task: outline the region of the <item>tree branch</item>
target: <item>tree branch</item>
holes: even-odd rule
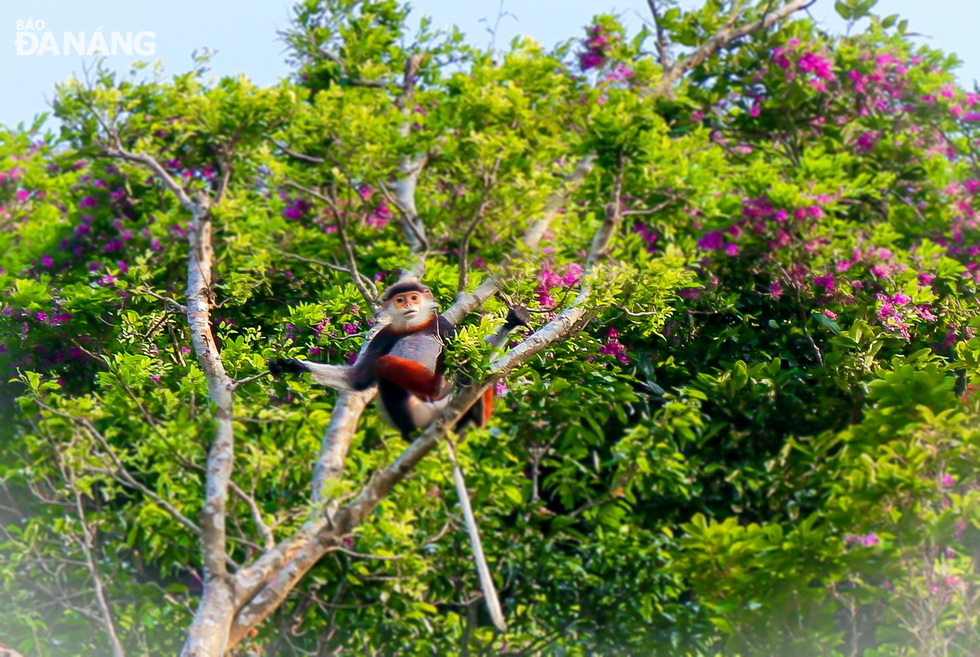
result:
[[[79,543],[85,558],[86,566],[93,580],[94,591],[102,622],[109,641],[113,657],[126,657],[114,626],[109,605],[105,595],[104,587],[93,556],[94,540],[94,532],[89,526],[86,520],[80,492],[76,484],[74,473],[70,465],[63,463],[61,465],[64,475],[73,494],[77,516],[81,527],[82,537]]]
[[[589,255],[581,289],[575,303],[508,353],[493,361],[489,367],[491,374],[478,384],[463,388],[436,420],[389,465],[379,470],[352,501],[341,507],[325,521],[307,523],[302,530],[310,536],[307,540],[277,548],[274,555],[263,556],[257,566],[265,568],[272,577],[259,581],[253,578],[247,584],[249,592],[255,591],[254,597],[247,594],[242,597],[246,601],[237,614],[230,634],[228,647],[233,648],[253,628],[274,611],[308,571],[335,543],[361,523],[376,507],[450,431],[487,389],[512,370],[556,342],[563,340],[584,327],[593,317],[585,305],[591,292],[590,270],[608,248],[616,228],[621,221],[621,191],[622,169],[617,174],[613,200],[607,206],[606,216],[595,237]],[[282,567],[268,568],[272,563],[283,563]],[[287,551],[294,554],[286,563]]]
[[[690,56],[673,64],[665,74],[659,85],[651,92],[655,97],[667,93],[677,80],[686,73],[699,65],[733,41],[737,39],[762,29],[766,29],[795,12],[803,10],[812,5],[817,0],[793,0],[789,4],[771,13],[767,13],[757,21],[738,28],[727,27],[714,34],[705,44],[700,47]],[[737,10],[733,16],[733,21],[737,16]]]
[[[671,67],[671,63],[669,59],[669,42],[662,24],[662,20],[656,0],[648,0],[648,5],[651,12],[657,37],[656,46],[658,57],[658,61],[666,73]]]
[[[347,257],[349,271],[353,282],[370,308],[377,310],[381,305],[373,289],[373,283],[359,272],[356,265],[356,258],[347,234],[347,227],[340,208],[336,200],[315,190],[303,186],[293,181],[287,181],[288,185],[302,192],[327,204],[334,214],[338,235]]]
[[[595,156],[590,154],[580,160],[571,174],[566,177],[562,190],[553,194],[545,205],[542,215],[529,228],[521,239],[521,246],[514,249],[509,257],[515,258],[528,251],[536,251],[544,235],[559,212],[567,203],[572,193],[585,179],[594,167]],[[479,307],[500,290],[499,283],[493,276],[488,276],[471,292],[458,294],[455,304],[443,313],[450,322],[454,324],[461,320],[466,314]]]

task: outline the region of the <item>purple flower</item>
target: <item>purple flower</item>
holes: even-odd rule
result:
[[[583,269],[581,265],[577,263],[571,263],[566,267],[565,272],[560,281],[562,285],[567,286],[575,285],[579,282],[583,273]]]
[[[923,304],[921,305],[915,306],[915,311],[923,321],[934,321],[938,318],[931,311],[928,305]]]
[[[52,257],[48,255],[43,255],[41,258],[41,263],[43,267],[48,269],[52,268],[54,263]]]
[[[282,215],[287,218],[293,220],[297,220],[301,219],[306,215],[310,208],[309,204],[303,199],[297,199],[282,212]]]
[[[604,63],[605,59],[602,55],[600,55],[587,52],[579,54],[579,60],[580,68],[584,71],[599,67]]]
[[[79,208],[93,208],[97,206],[97,200],[93,197],[86,194],[79,203]]]
[[[814,285],[817,287],[822,287],[825,293],[829,294],[833,292],[835,288],[835,278],[831,275],[826,275],[822,276],[816,276],[813,281]]]
[[[724,231],[710,231],[703,236],[697,243],[698,247],[703,249],[712,251],[724,248]]]
[[[366,223],[369,225],[376,228],[382,228],[387,225],[391,218],[392,214],[387,204],[383,202],[372,212],[372,214],[366,218]]]
[[[849,534],[845,536],[845,542],[851,545],[859,545],[869,547],[876,545],[879,541],[879,539],[873,531],[865,535],[861,535]]]
[[[622,82],[634,76],[634,72],[624,64],[619,62],[614,65],[613,69],[604,79],[605,81],[614,82]]]

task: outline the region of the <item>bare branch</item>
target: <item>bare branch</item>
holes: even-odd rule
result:
[[[671,63],[669,57],[669,42],[662,24],[662,18],[656,0],[648,0],[648,5],[652,15],[657,37],[656,46],[658,57],[658,61],[666,73],[671,67]]]
[[[457,295],[462,294],[465,290],[468,280],[468,261],[469,243],[472,236],[479,223],[484,219],[487,206],[489,193],[494,183],[502,158],[497,157],[489,172],[485,173],[482,187],[481,198],[465,231],[459,249],[459,270],[457,290]]]
[[[655,97],[667,93],[677,80],[689,71],[698,66],[721,49],[737,39],[762,29],[766,29],[795,12],[803,10],[812,5],[817,0],[794,0],[783,7],[771,13],[766,12],[760,20],[738,28],[727,26],[715,34],[703,45],[696,50],[692,55],[675,63],[665,74],[659,85],[651,92]],[[738,12],[734,11],[730,22],[734,22]]]
[[[243,379],[235,380],[232,384],[232,390],[237,390],[241,386],[259,379],[271,373],[267,370],[260,373]]]
[[[429,250],[429,244],[425,229],[419,218],[415,200],[415,193],[421,172],[428,161],[429,154],[425,153],[414,157],[403,156],[399,161],[398,170],[401,175],[391,186],[391,191],[385,184],[380,187],[388,202],[393,205],[399,212],[405,232],[406,239],[413,254],[420,254]]]
[[[565,178],[565,185],[562,190],[554,194],[545,205],[542,216],[532,224],[521,240],[522,246],[514,249],[511,255],[512,259],[518,257],[527,250],[533,251],[537,249],[544,235],[559,212],[567,203],[572,193],[585,179],[592,170],[595,160],[595,155],[587,155],[580,160],[571,174]],[[469,312],[478,307],[499,291],[499,282],[492,276],[488,276],[471,292],[459,294],[453,306],[443,313],[451,323],[456,323]]]
[[[138,491],[173,516],[176,520],[199,536],[201,532],[199,527],[167,501],[132,477],[107,439],[89,419],[69,414],[54,408],[38,400],[34,400],[40,407],[53,414],[78,424],[91,436],[98,442],[105,454],[113,464],[114,469],[87,467],[90,471],[109,476],[124,486]]]
[[[274,548],[275,544],[275,539],[271,528],[265,523],[260,510],[254,497],[248,494],[232,481],[228,483],[233,493],[249,507],[253,521],[257,528],[263,539],[263,549],[268,550]]]
[[[138,294],[144,294],[165,302],[166,311],[175,313],[186,314],[187,310],[186,306],[169,297],[163,296],[148,288],[142,288],[137,291]]]
[[[334,214],[337,233],[347,256],[348,268],[353,282],[370,308],[376,309],[380,307],[380,303],[376,294],[373,289],[373,283],[359,272],[356,265],[356,257],[347,234],[346,222],[343,218],[343,214],[336,200],[315,190],[303,186],[293,181],[287,181],[288,185],[302,192],[327,204]]]
[[[325,267],[332,270],[351,274],[350,268],[316,259],[304,257],[296,254],[288,253],[281,254],[286,257],[311,264],[314,264]]]
[[[293,150],[286,144],[280,141],[275,141],[275,145],[285,154],[296,159],[312,164],[324,164],[325,160],[319,157],[306,154]]]
[[[204,506],[201,515],[201,530],[203,549],[204,592],[181,654],[187,657],[199,654],[220,654],[226,644],[232,592],[227,581],[227,501],[234,458],[233,383],[225,370],[211,328],[213,243],[210,206],[212,200],[200,192],[194,201],[154,157],[146,154],[128,152],[122,146],[117,134],[112,132],[115,146],[107,149],[107,155],[139,164],[149,169],[168,187],[192,218],[188,238],[189,250],[186,289],[186,314],[194,349],[208,385],[209,397],[214,406],[215,433],[208,456]]]
[[[112,136],[115,142],[115,146],[106,149],[106,154],[111,157],[139,164],[151,170],[175,196],[185,210],[193,215],[200,213],[201,209],[190,197],[185,190],[166,170],[156,159],[149,155],[141,153],[133,153],[125,150],[117,135],[114,132]]]
[[[335,405],[329,426],[325,432],[319,456],[314,468],[312,488],[313,502],[324,502],[324,487],[328,482],[339,479],[343,472],[344,463],[360,417],[367,405],[376,393],[376,388],[358,392],[341,392]],[[365,340],[366,345],[371,340]]]
[[[82,529],[82,537],[79,544],[85,557],[86,566],[92,578],[94,591],[102,622],[111,647],[113,657],[126,657],[113,624],[110,608],[105,595],[104,586],[93,556],[94,542],[94,531],[86,520],[80,492],[76,483],[74,472],[69,464],[62,463],[61,468],[74,497],[77,516]]]

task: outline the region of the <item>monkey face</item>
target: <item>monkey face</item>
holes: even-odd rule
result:
[[[391,301],[392,312],[401,316],[407,319],[412,319],[416,317],[422,309],[423,301],[423,293],[416,291],[412,291],[396,295]]]
[[[435,303],[431,291],[422,291],[412,290],[392,296],[388,304],[387,311],[392,316],[393,326],[409,329],[425,323],[429,320],[435,309]]]

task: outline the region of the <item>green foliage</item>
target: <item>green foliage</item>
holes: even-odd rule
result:
[[[32,130],[0,133],[0,410],[5,429],[0,442],[0,639],[27,654],[55,657],[109,652],[92,580],[96,570],[127,655],[176,653],[202,587],[197,531],[214,413],[184,318],[188,216],[170,190],[138,162],[109,157],[105,145],[150,155],[192,196],[216,193],[213,331],[230,377],[250,380],[278,356],[344,364],[358,354],[373,311],[347,272],[352,260],[372,293],[395,281],[412,257],[391,185],[412,159],[427,155],[414,197],[428,242],[425,279],[445,308],[459,292],[460,254],[467,255],[467,290],[489,273],[505,293],[465,320],[447,354],[455,374],[480,381],[496,356],[486,342],[513,303],[526,305],[539,328],[575,301],[585,282],[590,325],[515,369],[500,386],[492,425],[469,433],[459,452],[510,628],[498,635],[484,614],[445,456],[427,457],[351,537],[314,567],[240,654],[331,654],[768,655],[887,657],[976,656],[980,529],[980,325],[976,301],[980,262],[980,184],[975,169],[980,98],[954,86],[951,56],[912,44],[899,17],[875,15],[873,0],[840,1],[835,8],[848,21],[870,18],[864,33],[833,37],[802,15],[732,42],[691,70],[666,96],[653,93],[665,72],[649,30],[630,36],[611,15],[598,16],[580,40],[549,52],[524,39],[499,54],[474,50],[460,36],[412,25],[407,6],[391,0],[305,0],[288,35],[296,79],[260,89],[243,77],[206,81],[202,68],[168,79],[98,70],[90,87],[71,80],[57,92],[58,135]],[[262,524],[286,538],[312,513],[311,474],[336,395],[304,378],[257,377],[235,392],[235,494],[230,499],[230,559],[247,565],[263,550]],[[407,446],[370,409],[361,421],[341,479],[327,482],[325,498],[346,500]],[[732,22],[725,2],[711,0],[692,12],[666,2],[658,25],[672,44],[696,49]],[[519,251],[519,239],[561,194],[569,194],[537,251]],[[583,263],[594,235],[611,216],[620,219],[611,246],[586,273]],[[761,19],[771,2],[739,3],[738,26]],[[565,180],[589,153],[596,166],[578,187]]]

